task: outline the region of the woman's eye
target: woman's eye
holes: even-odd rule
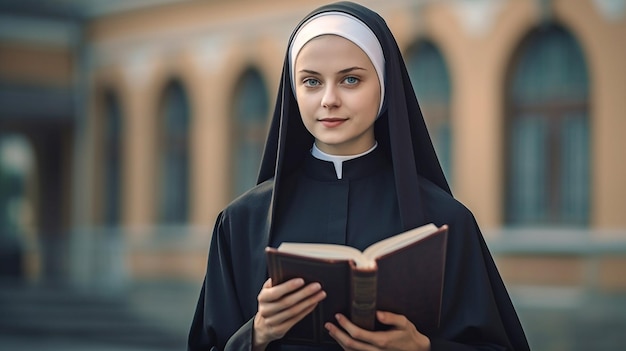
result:
[[[303,84],[308,87],[315,87],[319,85],[321,85],[320,84],[319,80],[311,78],[310,78],[303,80]]]
[[[355,77],[349,76],[344,79],[344,82],[349,85],[353,85],[358,83],[359,81],[359,79]]]

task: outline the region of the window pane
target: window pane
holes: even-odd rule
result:
[[[419,102],[437,154],[445,175],[450,181],[452,172],[451,153],[453,136],[451,131],[449,105],[451,92],[449,73],[443,56],[438,48],[430,42],[424,41],[414,46],[407,54],[407,67],[412,84]]]
[[[234,134],[233,189],[235,197],[255,185],[260,164],[265,140],[267,115],[269,110],[268,101],[268,94],[263,80],[260,74],[255,69],[249,69],[242,76],[237,87],[235,97],[233,129]]]
[[[120,221],[121,205],[121,133],[122,117],[118,99],[113,94],[107,93],[105,99],[104,143],[105,141],[104,151],[105,173],[103,197],[104,199],[104,225],[111,226],[119,225]]]
[[[424,41],[416,45],[409,53],[407,63],[409,67],[409,74],[415,91],[420,101],[442,104],[448,104],[450,97],[450,81],[447,66],[443,56],[438,48],[430,42]]]
[[[589,203],[589,133],[587,123],[587,116],[582,113],[570,113],[563,117],[561,133],[562,165],[562,170],[560,179],[561,193],[561,215],[565,223],[584,225],[588,223]]]
[[[548,125],[546,119],[542,116],[524,116],[515,120],[512,125],[509,182],[509,220],[512,224],[535,223],[544,221],[548,212],[548,199],[546,194]]]
[[[166,90],[163,108],[163,117],[161,127],[161,136],[160,145],[161,149],[160,192],[160,220],[167,223],[182,223],[188,219],[189,194],[188,190],[189,182],[189,153],[188,140],[190,113],[190,106],[185,91],[179,83],[171,83]]]

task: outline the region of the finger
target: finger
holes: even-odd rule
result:
[[[266,325],[272,330],[272,334],[276,335],[278,338],[282,338],[287,332],[290,329],[298,322],[313,311],[317,307],[317,302],[306,305],[304,303],[270,316],[264,319]]]
[[[395,327],[397,329],[403,329],[407,327],[409,321],[404,315],[396,314],[391,312],[383,311],[376,311],[377,320],[383,324]]]
[[[376,344],[376,333],[359,327],[350,321],[348,318],[341,314],[338,314],[335,316],[339,324],[351,338],[362,341],[369,344]]]
[[[326,296],[324,291],[322,295],[317,295],[321,289],[320,283],[313,283],[293,293],[283,296],[276,300],[267,297],[270,293],[265,293],[268,295],[259,294],[258,298],[259,302],[258,311],[266,319],[278,314],[280,321],[291,318],[294,314],[292,311],[298,312],[310,305],[318,302]],[[298,309],[290,309],[294,306],[300,304]],[[266,289],[269,291],[274,288]]]
[[[269,340],[275,340],[283,337],[290,328],[312,311],[317,306],[317,302],[321,301],[325,296],[325,292],[321,291],[320,292],[299,304],[278,312],[279,313],[267,313],[268,309],[263,306],[272,305],[270,304],[259,305],[259,310],[255,318],[255,329],[258,321],[259,329],[265,332],[260,333],[258,334],[269,335]]]
[[[308,298],[317,293],[321,290],[321,285],[318,283],[312,283],[298,290],[289,292],[283,295],[278,296],[274,290],[275,288],[266,289],[260,293],[258,298],[259,302],[259,310],[265,309],[271,312],[275,313],[281,310],[286,309]]]
[[[341,347],[345,350],[354,350],[363,351],[376,350],[375,347],[364,342],[356,339],[337,326],[329,322],[324,325],[327,330],[332,338],[336,340]]]
[[[289,328],[294,325],[301,320],[307,315],[313,311],[317,306],[317,302],[312,304],[307,307],[303,307],[298,313],[297,308],[294,308],[293,312],[297,313],[294,316],[288,319],[283,323],[288,324]]]
[[[345,344],[350,338],[343,330],[332,323],[328,322],[324,324],[324,325],[330,336],[337,341],[344,350],[346,349],[346,345]]]
[[[286,295],[282,298],[281,303],[288,305],[294,305],[303,301],[307,299],[321,291],[321,285],[318,283],[312,283],[298,290]]]
[[[316,307],[318,303],[326,297],[326,293],[323,291],[318,291],[315,293],[307,296],[294,302],[289,301],[289,302],[282,300],[278,303],[267,306],[267,309],[262,310],[259,307],[259,310],[266,319],[273,325],[278,325],[284,323],[289,323],[293,320],[299,321]]]
[[[269,282],[271,285],[271,281],[268,279],[264,285],[258,297],[259,302],[268,302],[275,301],[280,299],[284,296],[291,293],[296,290],[300,288],[304,285],[304,280],[300,278],[295,278],[278,285],[268,287],[265,285]]]

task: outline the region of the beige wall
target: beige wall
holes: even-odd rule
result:
[[[206,241],[218,211],[229,201],[229,133],[233,94],[237,80],[246,67],[253,66],[260,70],[266,80],[269,94],[269,106],[273,106],[286,43],[293,26],[307,13],[323,1],[277,1],[194,2],[120,14],[95,20],[89,27],[89,42],[95,58],[92,64],[94,87],[109,86],[122,91],[126,124],[124,139],[124,222],[139,242],[151,240],[150,228],[154,227],[155,175],[154,119],[158,113],[159,97],[169,79],[178,78],[188,90],[193,112],[191,139],[192,157],[191,226],[205,229],[193,232],[194,251],[198,258],[206,255]],[[420,38],[427,37],[437,44],[446,58],[452,81],[452,120],[454,138],[453,161],[455,195],[472,210],[489,238],[497,238],[503,223],[504,155],[504,95],[510,62],[521,40],[532,30],[541,24],[542,10],[537,1],[527,0],[495,1],[488,15],[478,24],[461,13],[466,2],[367,1],[370,6],[385,16],[403,51]],[[592,0],[558,0],[553,2],[551,13],[554,19],[565,26],[579,41],[586,57],[591,80],[592,180],[592,235],[626,238],[626,184],[626,161],[622,154],[626,147],[626,139],[619,134],[626,129],[626,120],[623,115],[626,110],[626,44],[626,19],[612,20],[602,17]],[[581,257],[554,264],[544,273],[551,277],[560,276],[568,282],[581,281]],[[522,282],[535,282],[515,272],[515,268],[531,259],[533,265],[551,264],[551,258],[506,257],[501,261],[505,277]],[[150,276],[151,264],[140,264],[158,258],[158,253],[143,252],[132,259],[136,270]],[[602,280],[612,286],[624,286],[624,281],[608,273]],[[604,272],[613,272],[621,260],[601,264],[608,267]],[[168,262],[174,262],[174,254],[168,254]],[[191,275],[202,275],[202,268]]]
[[[7,82],[18,82],[24,84],[40,84],[49,85],[55,87],[67,87],[71,85],[73,77],[73,59],[71,49],[60,46],[41,46],[29,44],[25,44],[13,42],[0,42],[0,80]]]

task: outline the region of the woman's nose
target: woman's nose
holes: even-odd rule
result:
[[[335,86],[329,85],[325,90],[321,101],[322,107],[327,108],[331,108],[339,106],[340,102],[340,99],[338,95],[337,89]]]

